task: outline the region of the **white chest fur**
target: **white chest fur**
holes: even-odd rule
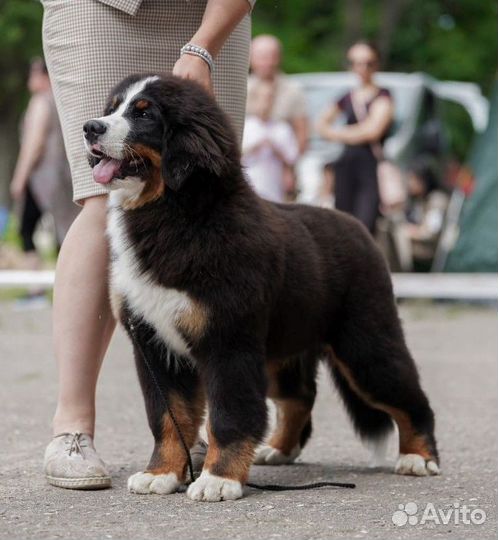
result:
[[[107,230],[112,254],[112,259],[110,277],[112,294],[123,297],[134,314],[139,315],[154,328],[170,349],[180,355],[189,356],[189,349],[187,344],[177,328],[177,321],[180,316],[191,310],[191,302],[188,295],[175,289],[163,287],[155,283],[152,277],[146,273],[140,273],[133,247],[128,241],[122,220],[122,210],[112,205],[112,196],[109,210]]]

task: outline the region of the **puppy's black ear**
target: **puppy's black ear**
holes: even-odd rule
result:
[[[215,128],[211,130],[199,124],[181,128],[173,132],[166,133],[163,142],[163,147],[161,159],[161,172],[166,185],[175,191],[179,190],[186,181],[197,171],[217,176],[222,176],[228,164],[226,156],[229,142],[224,136],[222,130]]]

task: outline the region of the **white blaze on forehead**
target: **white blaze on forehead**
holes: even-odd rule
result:
[[[135,96],[142,92],[147,85],[148,84],[155,81],[160,78],[157,76],[151,76],[138,81],[129,86],[125,93],[122,103],[118,106],[117,110],[107,117],[103,118],[108,118],[111,116],[122,116],[125,112],[128,106]]]
[[[118,107],[112,114],[95,119],[107,125],[107,130],[99,139],[99,143],[106,154],[116,159],[124,159],[124,141],[128,135],[131,129],[129,121],[124,116],[124,115],[131,101],[144,90],[147,85],[152,82],[160,78],[157,76],[151,76],[140,80],[132,84],[126,89],[123,100]]]

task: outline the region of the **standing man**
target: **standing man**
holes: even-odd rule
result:
[[[291,80],[281,71],[282,51],[282,43],[273,35],[260,35],[253,39],[251,44],[250,59],[251,74],[248,81],[247,110],[248,115],[257,115],[257,88],[260,83],[272,83],[274,87],[274,102],[270,118],[275,121],[285,121],[290,124],[298,142],[300,156],[306,149],[308,138],[308,120],[304,93],[298,84]],[[287,193],[292,195],[295,191],[295,175],[292,167],[286,166],[284,172],[284,181]]]

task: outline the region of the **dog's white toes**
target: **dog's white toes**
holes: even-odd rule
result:
[[[128,490],[133,493],[140,494],[168,494],[176,492],[180,484],[180,483],[175,473],[172,473],[156,475],[146,472],[137,472],[128,478]]]
[[[212,474],[207,471],[203,471],[198,479],[190,485],[187,491],[187,496],[194,501],[199,501],[216,502],[224,500],[233,500],[241,498],[243,494],[242,486],[240,482],[230,479],[220,477]]]
[[[301,449],[299,445],[296,445],[292,450],[290,455],[286,455],[281,451],[268,445],[266,445],[261,447],[258,451],[254,460],[254,464],[261,465],[276,465],[289,464],[295,461],[295,459],[299,456]]]
[[[437,463],[431,460],[426,463],[426,466],[431,476],[432,475],[437,475],[441,474],[440,468],[439,467]]]
[[[427,461],[420,455],[416,454],[401,454],[395,466],[395,473],[403,475],[425,476],[436,475],[440,474],[440,470],[436,462],[431,460]]]

